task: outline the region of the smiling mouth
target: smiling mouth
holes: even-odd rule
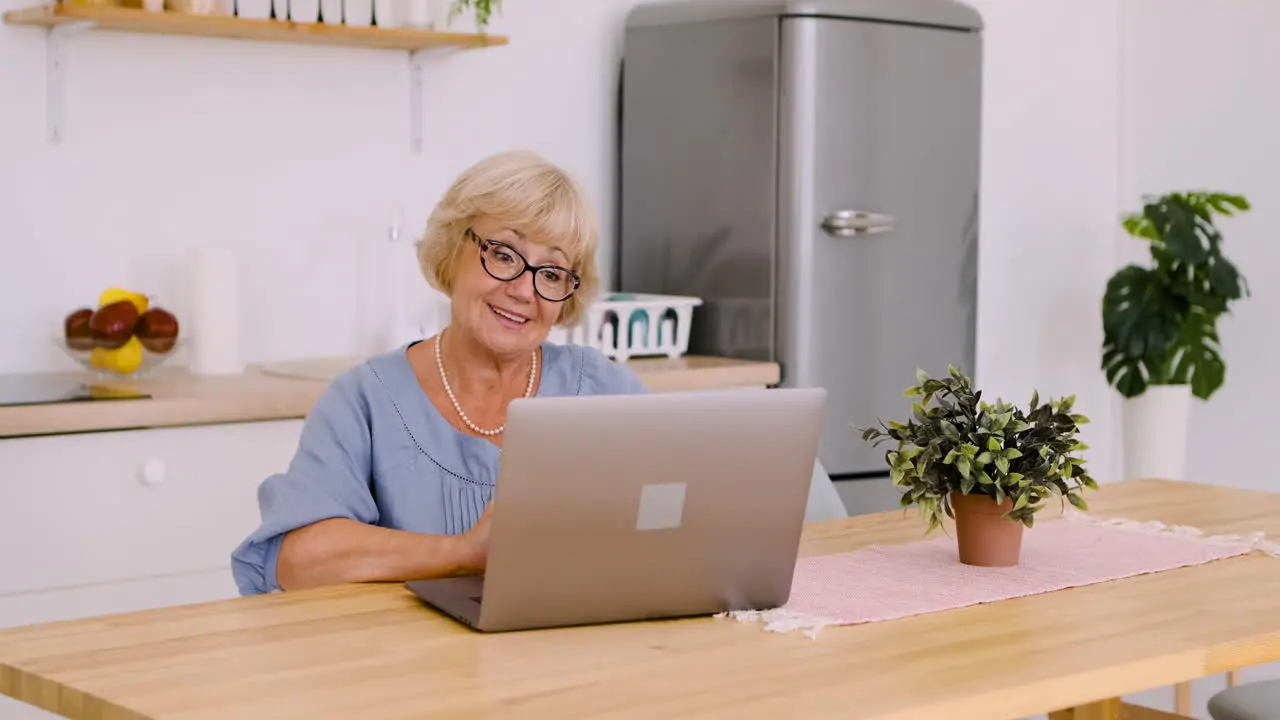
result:
[[[517,325],[522,325],[529,322],[529,318],[497,307],[489,304],[490,309],[500,318],[510,323]]]

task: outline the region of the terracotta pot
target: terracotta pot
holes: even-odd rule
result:
[[[1005,498],[1003,503],[997,504],[991,496],[977,494],[964,495],[955,491],[951,496],[951,502],[956,518],[956,530],[960,562],[969,565],[991,567],[1002,567],[1015,566],[1019,562],[1024,526],[1020,521],[1005,519],[1001,516],[1012,508],[1012,498]]]

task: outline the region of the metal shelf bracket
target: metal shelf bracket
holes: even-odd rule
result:
[[[46,123],[49,142],[59,145],[65,133],[64,123],[66,82],[68,59],[68,45],[72,36],[93,26],[93,21],[75,21],[56,25],[48,29],[46,48],[47,61],[46,74]]]
[[[409,92],[409,118],[410,150],[413,155],[420,155],[422,151],[423,139],[422,77],[423,73],[421,51],[410,51],[409,56],[410,69],[409,76],[410,83]]]
[[[427,56],[448,57],[462,50],[456,47],[435,47],[409,51],[409,118],[410,150],[413,155],[420,155],[423,149],[424,139],[423,87],[424,63]]]

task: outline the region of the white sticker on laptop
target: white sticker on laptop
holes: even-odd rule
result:
[[[662,484],[649,484],[642,487],[636,526],[637,530],[653,530],[677,528],[681,525],[686,486],[685,483],[666,483]]]

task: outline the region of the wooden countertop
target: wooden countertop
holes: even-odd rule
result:
[[[237,376],[194,376],[181,371],[162,371],[150,379],[117,385],[142,389],[154,396],[148,399],[73,402],[0,408],[0,438],[77,432],[303,418],[336,374],[362,361],[358,358],[331,358],[256,366]],[[627,362],[654,392],[778,384],[781,372],[775,363],[697,356],[677,358],[636,358]],[[88,381],[92,376],[67,374]]]
[[[349,585],[0,630],[0,692],[72,718],[150,719],[247,717],[368,718],[433,717],[626,718],[711,717],[851,717],[883,719],[1018,718],[1280,659],[1280,560],[1257,554],[1212,563],[1012,600],[858,626],[825,628],[816,638],[766,632],[757,625],[707,618],[482,635],[466,629],[425,606],[398,584]],[[1177,482],[1146,480],[1107,485],[1089,497],[1095,514],[1194,525],[1212,533],[1280,533],[1280,495]],[[808,525],[801,554],[838,553],[866,545],[919,539],[923,525],[916,514],[896,511]]]

